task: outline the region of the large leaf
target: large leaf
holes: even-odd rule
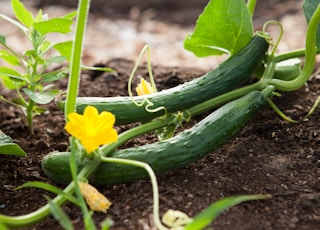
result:
[[[202,57],[212,55],[219,55],[226,53],[234,54],[246,45],[250,40],[253,35],[253,27],[251,18],[244,0],[211,0],[207,5],[197,21],[193,34],[187,36],[184,42],[184,48],[192,52],[197,56]]]
[[[19,21],[27,27],[30,28],[32,25],[34,20],[33,15],[30,11],[27,10],[22,3],[18,0],[12,0],[12,7],[14,11],[15,15]]]
[[[24,93],[33,101],[39,104],[47,104],[53,100],[55,96],[55,94],[54,93],[44,92],[34,92],[27,88],[23,88]]]
[[[10,155],[21,156],[26,156],[26,154],[24,150],[18,145],[15,143],[13,143],[12,139],[1,131],[0,132],[0,154]]]
[[[0,50],[0,58],[4,60],[10,64],[16,66],[20,65],[20,62],[18,58],[14,55],[5,50]]]
[[[71,54],[73,43],[73,41],[67,41],[63,42],[57,43],[52,47],[55,49],[63,56],[69,61],[71,60]]]
[[[5,87],[12,90],[17,89],[26,84],[23,77],[20,74],[20,73],[13,69],[3,66],[1,67],[0,68],[0,79],[2,79],[2,81]]]
[[[315,11],[319,5],[320,4],[320,0],[305,0],[303,6],[305,16],[307,20],[307,24],[310,21]],[[320,25],[318,25],[317,34],[317,39],[316,44],[319,49],[320,47]]]

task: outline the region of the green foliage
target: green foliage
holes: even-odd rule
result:
[[[65,34],[71,32],[71,28],[76,12],[72,12],[62,17],[48,19],[47,15],[43,15],[41,9],[35,17],[19,0],[12,0],[12,8],[17,20],[8,17],[0,13],[0,17],[18,28],[24,33],[32,48],[23,52],[19,53],[15,51],[15,47],[11,47],[7,44],[5,36],[0,35],[0,45],[4,48],[0,50],[0,58],[9,65],[0,67],[0,78],[4,86],[9,89],[18,91],[18,98],[6,99],[2,97],[0,99],[4,100],[22,109],[27,116],[28,124],[32,134],[33,130],[32,120],[35,115],[42,113],[46,110],[35,105],[38,104],[42,105],[51,102],[59,91],[51,88],[51,83],[66,76],[68,70],[62,68],[56,71],[48,72],[48,67],[53,64],[58,65],[70,59],[72,44],[70,41],[57,43],[52,42],[46,39],[46,35],[50,33],[56,33]],[[52,52],[54,50],[57,52]]]
[[[234,54],[236,53],[247,44],[253,35],[253,27],[251,18],[244,0],[211,0],[207,5],[198,19],[193,33],[187,36],[184,42],[184,48],[192,52],[197,56],[202,57],[212,55],[220,55],[226,53]]]
[[[304,13],[308,23],[311,19],[315,11],[319,6],[320,2],[320,0],[305,0],[303,6]],[[320,48],[320,25],[318,25],[317,34],[317,47]]]
[[[0,154],[12,155],[19,156],[26,156],[26,154],[24,150],[18,145],[15,143],[13,143],[13,140],[9,136],[5,134],[1,131],[0,132]]]
[[[216,202],[212,204],[197,215],[193,218],[192,222],[191,222],[185,226],[184,230],[198,230],[203,229],[209,224],[218,216],[223,212],[229,208],[236,205],[246,201],[264,199],[270,198],[270,196],[268,195],[263,195],[259,194],[257,195],[248,195],[229,197],[223,199]]]
[[[51,213],[53,216],[65,230],[72,230],[74,229],[71,221],[69,217],[65,214],[60,206],[53,202],[50,198],[46,196],[46,198],[50,206],[50,209]]]

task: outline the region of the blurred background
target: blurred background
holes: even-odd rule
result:
[[[206,70],[216,67],[226,57],[216,57],[198,58],[183,48],[183,41],[187,34],[192,32],[198,16],[209,0],[115,0],[91,0],[90,13],[86,34],[84,52],[84,64],[93,65],[98,62],[104,62],[112,58],[126,58],[132,60],[136,60],[143,46],[147,43],[151,48],[151,59],[153,64],[171,66],[182,66],[195,67]],[[272,0],[264,1],[260,0],[257,5],[254,20],[255,29],[259,30],[267,20],[279,20],[285,28],[284,36],[279,48],[280,52],[303,47],[306,25],[302,9],[303,0]],[[51,17],[61,16],[77,8],[78,0],[21,0],[29,9],[36,13],[40,8]],[[14,42],[18,49],[23,49],[26,44],[19,32],[6,22],[1,24],[1,34],[8,36],[8,41]],[[13,17],[10,5],[11,0],[0,0],[0,13]],[[56,40],[72,39],[73,34],[68,37],[51,37]],[[276,28],[270,28],[270,32],[278,33]]]

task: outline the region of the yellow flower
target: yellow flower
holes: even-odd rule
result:
[[[97,109],[92,106],[87,106],[84,111],[83,115],[74,112],[69,114],[68,117],[69,120],[65,126],[65,130],[74,137],[78,138],[88,153],[91,153],[95,150],[101,145],[111,143],[117,141],[118,137],[117,131],[113,128],[115,121],[115,117],[112,113],[108,112],[103,112],[99,114]]]
[[[89,184],[85,182],[79,181],[79,188],[82,195],[85,199],[90,208],[95,211],[107,213],[106,212],[112,204],[109,200],[94,187]]]
[[[149,82],[148,82],[143,78],[141,78],[141,81],[136,88],[136,91],[139,96],[150,94],[151,94],[155,92],[153,88]]]

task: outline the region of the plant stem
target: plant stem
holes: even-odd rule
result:
[[[316,58],[317,49],[316,44],[317,28],[320,21],[320,6],[318,6],[311,19],[309,23],[306,37],[305,52],[305,64],[303,69],[300,75],[296,78],[294,80],[288,81],[281,80],[277,79],[273,79],[269,80],[269,83],[275,86],[278,90],[285,91],[292,91],[298,89],[304,85],[307,80],[308,80],[314,69]]]
[[[34,101],[31,99],[30,98],[28,103],[27,110],[27,120],[29,131],[31,135],[34,135],[33,122],[33,113]]]
[[[300,49],[294,50],[280,54],[276,56],[275,55],[276,61],[276,62],[280,62],[286,60],[294,58],[302,57],[305,56],[306,51],[303,47],[303,49]],[[320,53],[320,49],[319,47],[316,51],[317,55],[318,54]]]
[[[162,230],[166,230],[168,229],[164,226],[163,226],[159,218],[159,196],[158,185],[156,177],[154,172],[151,167],[147,164],[146,163],[134,160],[122,159],[119,158],[105,157],[102,156],[101,159],[102,162],[107,162],[125,164],[134,166],[142,168],[148,172],[152,185],[153,195],[153,213],[154,221],[157,227],[157,229]]]
[[[90,0],[79,0],[78,11],[78,19],[76,25],[75,37],[72,49],[72,52],[70,64],[70,74],[67,95],[65,109],[65,118],[67,119],[68,114],[75,111],[76,98],[78,94],[78,91],[80,79],[80,74],[81,60],[83,44],[85,28],[86,28],[87,17],[89,9],[90,4]]]
[[[257,0],[248,0],[247,2],[247,6],[249,13],[251,17],[252,18],[254,14],[256,4]]]
[[[77,150],[76,152],[77,149],[74,137],[71,137],[71,146],[70,165],[70,169],[74,186],[74,190],[76,194],[83,216],[84,221],[86,229],[95,230],[96,228],[93,222],[90,214],[88,210],[85,202],[79,188],[77,173],[77,163],[76,165],[77,160],[76,158]]]

